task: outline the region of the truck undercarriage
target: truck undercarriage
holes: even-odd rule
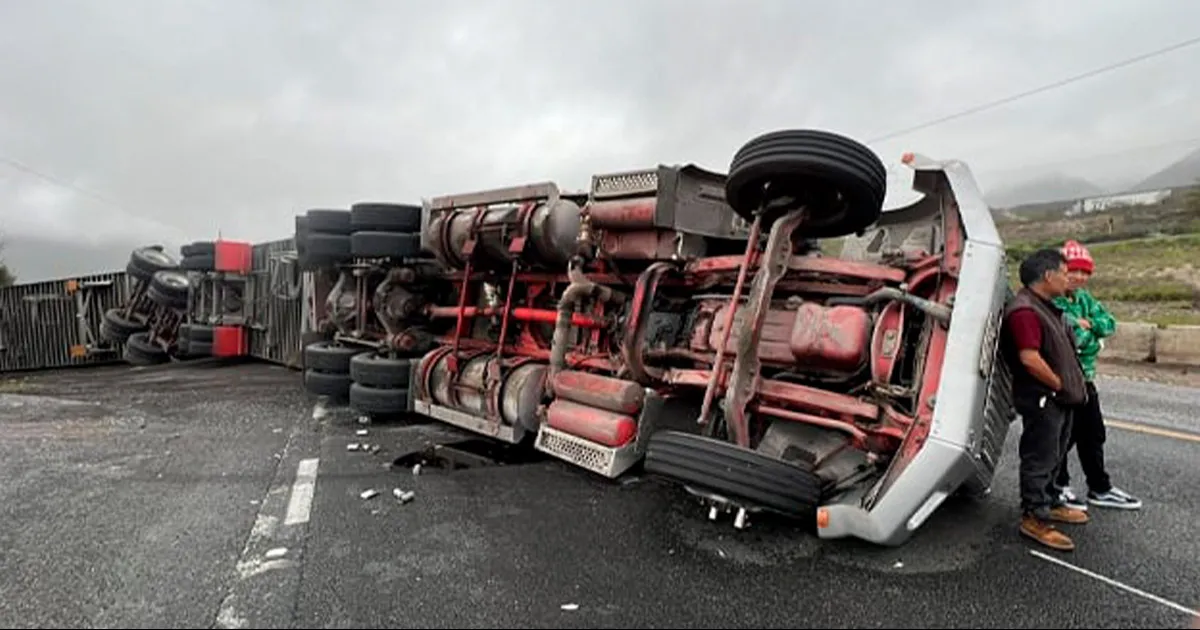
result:
[[[764,134],[739,149],[726,176],[689,165],[595,176],[588,193],[567,193],[550,183],[436,198],[422,205],[358,204],[347,211],[317,210],[297,219],[298,264],[330,286],[326,297],[312,305],[319,339],[305,349],[305,383],[309,392],[341,399],[365,414],[422,414],[489,437],[541,451],[612,479],[638,466],[703,498],[713,519],[726,510],[740,529],[750,513],[763,510],[815,522],[820,537],[857,537],[883,544],[902,544],[952,492],[986,492],[1012,416],[1004,364],[995,360],[997,328],[1007,286],[1002,247],[986,206],[964,165],[906,156],[920,200],[885,213],[886,169],[872,151],[852,140],[825,132],[801,130]],[[840,237],[841,254],[827,256],[821,250]]]

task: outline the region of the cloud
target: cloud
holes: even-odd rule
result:
[[[175,241],[216,235],[262,241],[288,235],[294,215],[309,207],[346,206],[361,199],[401,201],[550,179],[569,189],[584,188],[594,173],[689,161],[722,171],[742,141],[769,129],[800,126],[827,128],[864,140],[1182,40],[1200,19],[1200,4],[1168,0],[969,3],[934,0],[918,3],[674,0],[413,1],[131,0],[58,0],[52,3],[1,3],[0,13],[0,153],[116,202],[115,207],[82,194],[49,191],[47,183],[0,165],[0,227],[7,240],[69,229],[96,239]],[[1058,161],[1107,179],[1148,174],[1180,154],[1178,146],[1118,162],[1087,160],[1088,156],[1200,135],[1194,114],[1200,87],[1200,46],[873,146],[890,163],[906,150],[968,160],[986,187],[1027,175],[1023,167]]]

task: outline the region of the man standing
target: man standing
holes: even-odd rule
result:
[[[1065,312],[1073,324],[1078,356],[1085,376],[1088,401],[1074,412],[1071,435],[1056,482],[1065,505],[1086,511],[1087,505],[1076,496],[1070,487],[1067,457],[1069,450],[1074,446],[1088,486],[1087,501],[1098,506],[1122,509],[1140,509],[1141,501],[1112,484],[1104,464],[1104,446],[1106,434],[1102,411],[1094,382],[1096,359],[1103,346],[1102,340],[1116,332],[1116,322],[1103,305],[1084,287],[1094,271],[1094,261],[1086,248],[1074,240],[1065,242],[1063,253],[1067,264],[1069,284],[1067,294],[1054,298],[1054,303]]]
[[[1067,551],[1074,549],[1074,541],[1053,526],[1053,522],[1079,524],[1088,522],[1087,512],[1064,506],[1055,483],[1070,434],[1072,410],[1087,400],[1084,374],[1076,354],[1074,342],[1063,312],[1051,301],[1068,291],[1066,260],[1058,249],[1043,249],[1030,254],[1018,269],[1022,286],[1006,308],[1004,329],[1005,355],[1011,369],[1014,406],[1022,418],[1023,428],[1019,448],[1019,468],[1022,514],[1020,533],[1052,548]]]

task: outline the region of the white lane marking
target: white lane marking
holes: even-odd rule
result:
[[[315,487],[319,458],[302,459],[298,464],[296,479],[293,484],[284,522],[285,525],[294,525],[308,522],[310,515]]]
[[[1200,616],[1200,611],[1195,610],[1120,582],[1116,580],[1077,566],[1039,551],[1035,550],[1029,550],[1031,555],[1069,569],[1086,576],[1131,593],[1192,616]]]

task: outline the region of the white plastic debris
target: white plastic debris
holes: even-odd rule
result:
[[[359,436],[364,436],[368,435],[368,430],[366,429],[360,429],[356,431],[356,435]]]
[[[324,400],[319,400],[314,406],[312,413],[312,420],[320,420],[327,416],[328,412]]]
[[[902,568],[905,564],[901,561],[897,561],[893,564],[893,568]]]
[[[415,464],[412,469],[412,474],[415,476],[419,475],[421,471],[421,465],[419,464]]]
[[[364,425],[370,424],[370,417],[365,415],[358,416],[358,423]]]
[[[347,451],[358,451],[360,448],[360,444],[356,443],[351,443],[347,445]]]
[[[285,556],[288,551],[286,547],[280,547],[276,548],[269,549],[265,554],[266,559],[276,559]]]
[[[379,494],[377,490],[373,489],[368,490],[364,491],[360,494],[360,498],[364,500],[368,500],[373,498]]]
[[[399,488],[394,488],[392,492],[394,497],[402,503],[407,503],[411,501],[415,498],[415,493],[412,491],[406,491]]]
[[[377,453],[381,450],[381,446],[378,444],[373,444],[371,447],[371,452],[373,453]]]
[[[560,606],[561,610],[566,611],[575,611],[579,609],[579,605],[575,603],[568,603]]]

